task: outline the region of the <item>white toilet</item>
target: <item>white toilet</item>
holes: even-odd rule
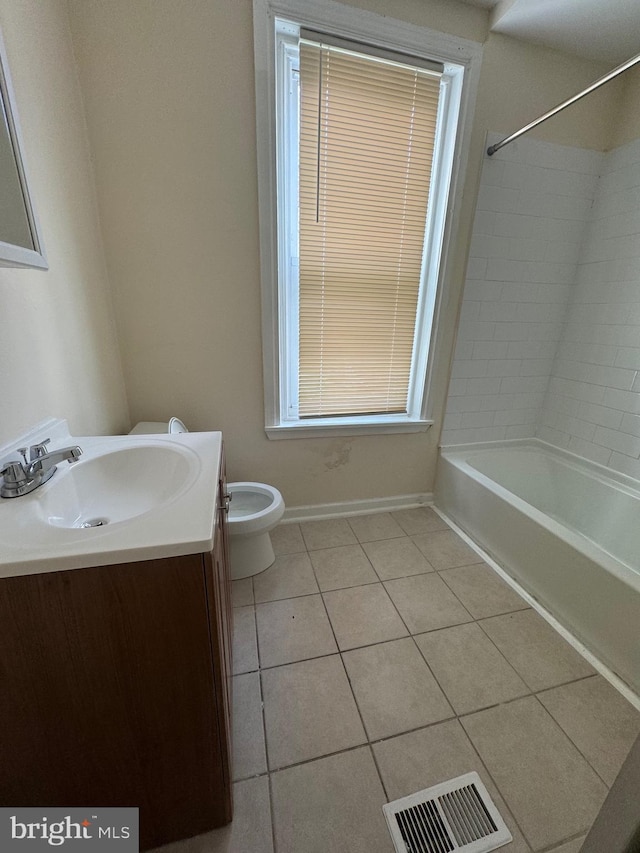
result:
[[[231,578],[235,580],[252,576],[268,568],[274,562],[275,557],[269,533],[278,523],[283,515],[285,507],[281,493],[274,487],[265,484],[252,482],[233,482],[228,484],[227,490],[231,496],[228,523],[230,538],[230,550]]]
[[[176,417],[172,417],[168,422],[138,422],[128,434],[134,435],[145,434],[176,434],[188,432],[188,430],[182,421]]]

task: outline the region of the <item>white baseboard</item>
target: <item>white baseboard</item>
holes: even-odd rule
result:
[[[334,518],[393,511],[424,506],[429,506],[433,504],[433,493],[424,493],[420,494],[402,495],[395,496],[311,505],[292,507],[286,507],[282,523],[329,519]]]

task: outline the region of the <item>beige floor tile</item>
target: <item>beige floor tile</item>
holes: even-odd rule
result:
[[[348,545],[318,550],[310,552],[310,557],[320,589],[325,591],[350,587],[377,582],[378,578],[360,545]]]
[[[278,853],[393,853],[394,849],[382,811],[385,797],[369,748],[362,748],[315,761],[275,773],[272,777],[275,834]]]
[[[389,539],[365,543],[363,548],[381,580],[385,580],[435,571],[432,566],[408,537],[393,539]]]
[[[269,667],[336,653],[338,650],[321,595],[317,594],[265,603],[257,605],[256,611],[260,664],[262,668]]]
[[[263,773],[267,771],[262,712],[262,702],[260,686],[260,673],[254,672],[233,677],[233,780],[243,779]]]
[[[282,767],[352,747],[367,740],[340,656],[336,655],[265,670],[262,674],[263,694],[269,765],[271,769]]]
[[[382,585],[378,583],[353,588],[333,591],[323,594],[328,613],[340,649],[344,650],[377,643],[406,636],[408,632]]]
[[[270,536],[273,548],[276,556],[295,553],[304,552],[306,548],[301,532],[299,524],[293,523],[281,524],[270,532]]]
[[[232,643],[233,673],[237,674],[257,670],[258,666],[257,644],[254,606],[234,608],[233,619],[233,638]]]
[[[565,732],[608,785],[613,783],[635,739],[640,731],[640,713],[600,675],[539,693],[540,700]]]
[[[254,601],[253,590],[253,581],[250,577],[231,582],[232,596],[232,603],[233,607],[237,607],[253,605]]]
[[[499,849],[508,853],[529,853],[530,849],[519,830],[500,795],[458,721],[452,720],[373,744],[373,748],[378,766],[390,800],[400,798],[472,771],[478,772],[490,795],[513,836],[513,842]]]
[[[581,678],[596,673],[590,664],[580,655],[536,612],[530,609],[483,620],[479,623],[522,678],[534,692]]]
[[[438,570],[479,563],[479,555],[472,549],[452,530],[437,530],[412,537],[414,542],[433,566]]]
[[[356,544],[357,540],[346,519],[340,518],[306,522],[301,524],[302,534],[308,550],[314,550]]]
[[[493,644],[474,622],[444,629],[416,636],[416,641],[444,692],[458,714],[463,714],[513,699],[529,693],[529,689]]]
[[[479,619],[527,608],[529,604],[505,583],[491,567],[483,563],[477,565],[473,565],[444,570],[439,574],[462,602],[475,619]]]
[[[350,682],[370,740],[387,737],[432,723],[453,716],[453,712],[443,693],[416,647],[412,639],[408,638],[363,648],[344,653],[343,658]]]
[[[461,722],[488,769],[531,846],[537,850],[560,842],[568,837],[588,830],[607,793],[606,787],[569,739],[559,728],[535,697],[528,697],[464,717]]]
[[[448,529],[448,525],[433,509],[426,507],[422,507],[397,511],[392,513],[393,518],[402,528],[407,535],[416,535],[435,530],[444,530]]]
[[[273,853],[269,789],[268,776],[261,777],[235,783],[233,787],[234,805],[234,820],[226,826],[208,833],[157,848],[149,853]]]
[[[409,629],[414,634],[472,621],[472,618],[448,587],[436,573],[431,573],[387,581],[384,585]]]
[[[357,516],[349,518],[349,523],[359,542],[365,542],[400,537],[405,535],[403,530],[400,526],[393,518],[390,513],[380,513],[367,515]]]
[[[581,837],[565,843],[557,847],[552,848],[548,853],[579,853],[585,840],[586,836],[581,836]]]
[[[271,567],[257,575],[253,577],[255,601],[259,603],[315,593],[319,591],[308,555],[304,553],[278,556]]]

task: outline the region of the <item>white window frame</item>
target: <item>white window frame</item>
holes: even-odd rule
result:
[[[327,0],[254,0],[254,30],[261,270],[263,321],[263,361],[265,400],[265,431],[271,439],[355,434],[426,431],[432,423],[431,377],[439,340],[438,317],[450,270],[448,251],[459,212],[464,172],[469,148],[472,112],[478,81],[482,49],[479,44]],[[296,298],[297,288],[291,286],[292,268],[278,269],[278,257],[285,257],[281,234],[297,232],[294,210],[282,203],[284,177],[277,167],[277,142],[288,130],[282,121],[282,103],[277,104],[277,76],[283,73],[286,57],[276,58],[275,18],[292,21],[291,38],[296,41],[299,27],[330,33],[335,36],[442,63],[444,68],[437,132],[443,143],[435,148],[430,219],[425,237],[424,257],[439,253],[439,263],[422,263],[425,276],[420,296],[407,414],[385,414],[297,420],[286,408],[292,389],[297,388],[297,362],[284,356],[286,345],[297,348],[297,312],[291,300]],[[286,179],[297,182],[295,163]],[[286,295],[288,312],[279,310]]]

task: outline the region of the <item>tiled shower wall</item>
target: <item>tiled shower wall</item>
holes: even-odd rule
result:
[[[605,154],[522,139],[485,160],[475,224],[442,444],[536,436],[640,479],[640,139]]]
[[[640,139],[606,154],[593,213],[587,229],[566,326],[554,364],[538,432],[539,437],[624,473],[640,479]]]
[[[581,245],[595,195],[603,154],[591,151],[529,140],[517,141],[484,161],[442,440],[442,445],[535,436],[578,265]],[[488,144],[501,137],[490,137]]]

